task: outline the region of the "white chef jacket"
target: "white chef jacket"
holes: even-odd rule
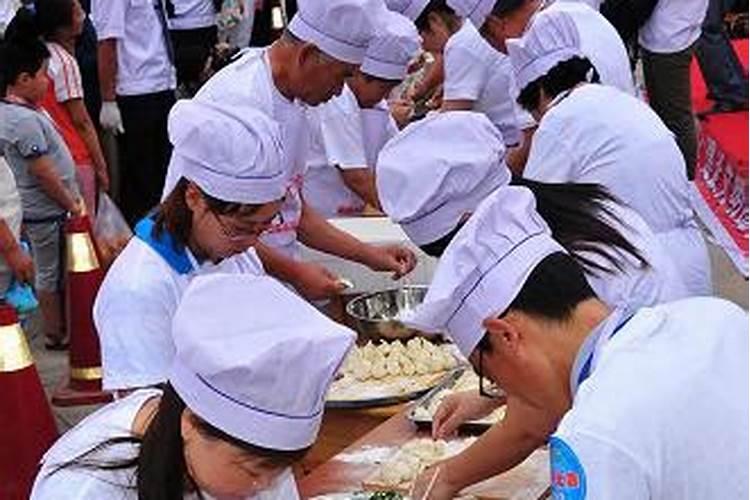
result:
[[[748,497],[748,346],[747,313],[734,304],[715,298],[692,298],[639,311],[611,336],[626,314],[615,313],[584,343],[572,370],[570,385],[575,399],[550,441],[553,498],[625,500],[668,500],[740,499]]]
[[[256,275],[263,274],[263,267],[253,249],[227,259],[218,265],[207,264],[199,265],[187,247],[183,253],[170,255],[179,263],[172,264],[139,237],[135,236],[130,241],[109,270],[99,290],[93,309],[93,315],[101,346],[103,377],[103,387],[107,390],[120,390],[147,386],[165,382],[175,354],[175,348],[172,336],[172,320],[183,294],[193,277],[201,273],[220,271],[228,273],[246,273]],[[141,232],[138,226],[135,233]]]
[[[614,27],[598,12],[583,2],[567,1],[556,1],[548,7],[539,12],[536,16],[542,16],[546,13],[557,11],[567,12],[572,18],[576,25],[579,34],[582,52],[593,64],[600,76],[601,83],[613,86],[631,95],[636,95],[633,76],[627,51],[621,38]]]
[[[176,89],[176,75],[174,67],[169,59],[163,26],[159,18],[159,0],[91,0],[91,18],[96,29],[99,40],[116,39],[117,59],[116,93],[121,96],[140,95]]]
[[[675,53],[687,49],[701,36],[702,24],[707,12],[709,0],[659,0],[651,16],[641,28],[639,35],[639,42],[642,47],[652,52],[659,53]]]
[[[671,133],[648,105],[612,87],[592,84],[579,86],[552,106],[543,117],[533,139],[529,156],[524,172],[525,177],[544,182],[589,182],[602,184],[643,218],[662,241],[669,255],[673,256],[691,295],[711,294],[710,264],[705,244],[695,221],[690,202],[690,189],[685,173],[684,160]]]
[[[344,86],[343,93],[328,102],[310,110],[309,115],[311,137],[307,168],[304,181],[303,194],[305,201],[326,218],[342,217],[360,214],[365,205],[364,201],[345,184],[340,170],[374,169],[378,154],[384,143],[399,131],[391,116],[386,102],[382,101],[370,109],[361,109],[353,92],[348,86]]]
[[[617,229],[629,243],[639,251],[641,255],[650,265],[645,269],[636,258],[622,250],[609,248],[607,250],[620,257],[624,269],[613,274],[597,270],[587,270],[586,275],[590,285],[600,299],[611,307],[628,306],[632,309],[660,304],[685,298],[690,295],[683,279],[674,260],[667,252],[661,241],[651,230],[643,219],[633,210],[623,205],[608,203],[607,207],[611,214],[601,214],[608,223]],[[613,266],[598,254],[586,251],[578,254],[609,269]]]
[[[273,82],[266,49],[248,49],[240,59],[221,70],[204,85],[194,98],[199,101],[208,103],[221,108],[228,113],[242,115],[242,108],[251,108],[262,111],[278,122],[281,128],[281,142],[283,146],[283,162],[289,178],[289,183],[284,204],[281,210],[284,222],[270,228],[262,237],[264,243],[290,257],[298,257],[299,247],[297,240],[297,231],[302,209],[301,191],[305,174],[310,135],[306,114],[306,107],[299,100],[289,101],[277,90]],[[176,180],[174,171],[168,175],[169,183],[165,188],[170,190]]]
[[[169,19],[169,28],[175,30],[189,30],[216,26],[216,20],[217,14],[213,0],[172,0],[175,10],[175,16]]]
[[[50,500],[63,498],[71,500],[137,500],[138,494],[134,487],[133,470],[107,471],[93,469],[67,468],[50,475],[55,466],[74,459],[108,439],[132,435],[132,427],[138,412],[148,400],[162,395],[160,390],[147,389],[138,391],[124,398],[106,406],[89,416],[59,439],[42,459],[42,466],[34,484],[31,495],[31,500]],[[254,500],[295,500],[299,498],[296,484],[290,470],[286,470],[279,478],[273,487],[253,497]],[[96,458],[110,461],[128,459],[137,453],[137,445],[119,445],[95,456]],[[183,497],[187,500],[197,500],[197,494],[189,494]],[[204,493],[204,497],[210,500],[211,496]]]
[[[4,158],[0,155],[0,218],[8,227],[16,240],[19,241],[22,217],[22,210],[20,196],[16,186],[15,179],[11,170]],[[9,267],[2,256],[0,254],[0,296],[4,295],[10,284],[12,276]]]
[[[443,86],[443,99],[448,101],[455,100],[469,100],[474,101],[473,109],[486,115],[503,135],[506,146],[515,146],[521,141],[521,126],[526,117],[515,101],[513,74],[509,58],[496,50],[482,37],[470,21],[465,20],[462,26],[448,41],[444,50],[445,79]]]

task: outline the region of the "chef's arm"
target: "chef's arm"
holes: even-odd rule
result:
[[[434,54],[435,61],[427,70],[424,77],[419,83],[414,86],[411,97],[415,102],[425,98],[435,89],[442,84],[444,77],[444,67],[442,54]]]
[[[473,444],[463,452],[447,460],[441,469],[445,473],[444,480],[457,492],[471,485],[508,471],[522,462],[536,449],[546,443],[547,439],[554,431],[561,417],[532,407],[516,398],[509,397],[505,418],[486,432]]]
[[[116,95],[117,54],[117,42],[115,38],[102,40],[98,44],[97,58],[98,66],[98,73],[100,85],[101,95],[103,101],[115,101]]]
[[[373,207],[381,211],[376,185],[374,172],[368,168],[353,169],[341,170],[339,171],[346,186],[354,192],[367,203]]]
[[[537,128],[538,127],[531,127],[523,130],[523,137],[520,145],[509,150],[506,156],[506,164],[515,175],[522,176],[528,159],[534,134]]]

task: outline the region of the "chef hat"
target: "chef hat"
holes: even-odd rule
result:
[[[535,17],[528,31],[519,39],[512,39],[507,42],[508,54],[511,60],[518,88],[522,90],[530,83],[547,74],[554,66],[575,56],[582,56],[579,35],[575,22],[569,13],[561,11],[547,11]]]
[[[184,177],[196,183],[204,192],[223,201],[247,204],[260,204],[280,199],[284,196],[287,179],[282,162],[282,150],[279,125],[260,111],[248,109],[241,115],[231,115],[210,105],[191,100],[181,100],[171,110],[168,120],[169,138],[174,147],[169,169],[180,174],[175,178]]]
[[[407,324],[428,332],[446,332],[456,344],[463,355],[469,357],[484,334],[483,321],[506,310],[522,288],[531,272],[544,258],[553,253],[566,251],[552,238],[550,228],[537,212],[534,194],[524,187],[506,186],[500,188],[484,201],[458,233],[441,258],[424,302],[403,319]]]
[[[338,60],[358,65],[362,63],[366,49],[374,32],[373,17],[384,8],[381,0],[299,0],[297,12],[289,24],[288,29],[297,37],[316,46],[325,53]]]
[[[395,12],[384,10],[379,18],[377,30],[367,49],[365,57],[361,67],[363,73],[380,78],[391,80],[402,80],[406,77],[409,63],[419,50],[421,43],[420,37],[413,23],[405,17]]]
[[[428,5],[430,0],[386,0],[386,5],[388,9],[399,13],[410,19],[411,21],[415,21],[421,14]]]
[[[313,307],[271,277],[236,274],[210,274],[195,278],[188,287],[173,319],[173,329],[176,353],[169,379],[175,390],[194,413],[213,426],[242,441],[265,448],[290,451],[309,447],[315,441],[322,419],[327,391],[344,358],[356,339],[354,332],[324,316]]]
[[[496,0],[447,0],[447,4],[461,17],[469,19],[477,28],[481,28],[495,5]]]
[[[379,197],[383,209],[394,222],[398,223],[415,244],[422,245],[436,241],[454,230],[465,214],[473,212],[483,199],[499,186],[510,182],[510,173],[504,161],[505,148],[502,136],[484,114],[466,111],[453,111],[436,114],[410,125],[386,144],[379,155],[376,167],[376,180]]]

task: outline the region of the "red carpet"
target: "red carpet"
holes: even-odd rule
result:
[[[748,275],[748,111],[741,112],[711,115],[701,123],[695,185],[697,193],[695,208],[702,220],[708,227],[717,241],[722,246],[741,272]],[[692,68],[693,98],[695,112],[707,111],[713,105],[706,97],[706,86],[698,65],[695,61]],[[748,39],[734,41],[734,47],[747,71],[748,65]]]

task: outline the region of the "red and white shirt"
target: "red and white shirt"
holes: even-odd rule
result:
[[[90,154],[84,142],[74,126],[72,118],[64,103],[77,99],[83,99],[83,90],[81,74],[75,57],[58,44],[53,42],[48,42],[47,47],[51,55],[47,72],[49,84],[46,94],[41,104],[44,109],[52,119],[70,151],[76,165],[92,165],[92,160]]]

